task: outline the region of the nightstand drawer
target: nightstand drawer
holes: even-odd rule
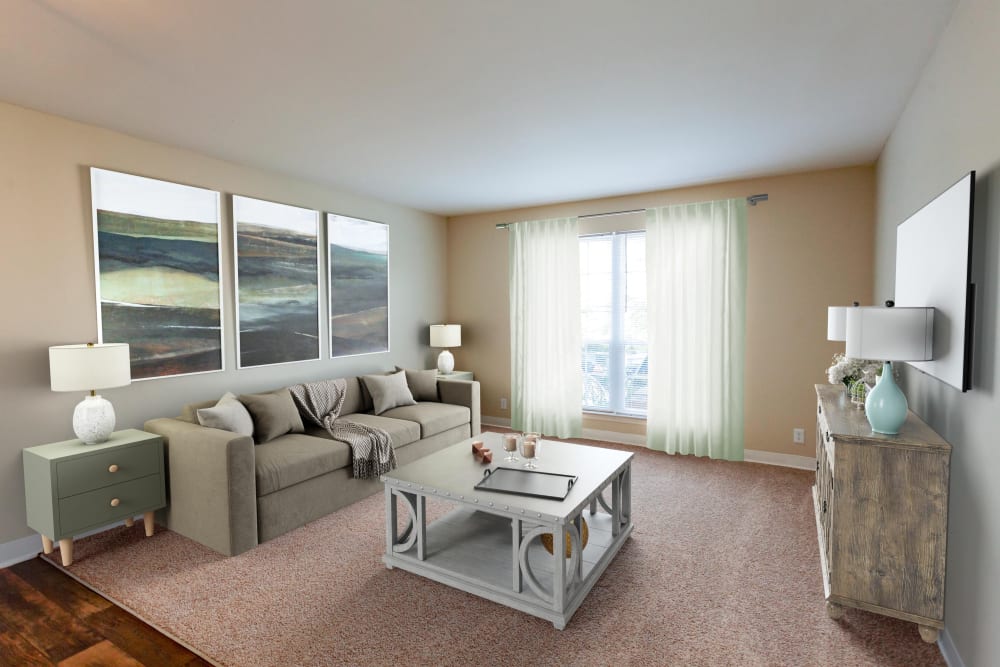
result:
[[[163,482],[160,474],[156,474],[91,491],[59,500],[59,522],[62,534],[74,534],[90,527],[101,526],[163,505]]]
[[[162,448],[159,438],[152,438],[148,441],[131,446],[96,452],[92,455],[56,462],[57,498],[64,498],[161,472]]]

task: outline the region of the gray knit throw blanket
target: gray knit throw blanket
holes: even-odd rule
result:
[[[396,467],[396,461],[389,434],[384,430],[370,426],[338,419],[346,395],[346,382],[343,378],[290,386],[289,390],[302,413],[314,423],[325,428],[334,439],[347,443],[351,447],[354,478],[375,479]]]

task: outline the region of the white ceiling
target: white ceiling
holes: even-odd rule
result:
[[[267,168],[444,215],[647,191],[713,181],[870,162],[876,158],[949,18],[957,0],[290,0],[4,0],[0,28],[0,99],[237,162]]]

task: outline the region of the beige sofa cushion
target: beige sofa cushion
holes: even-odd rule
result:
[[[372,410],[372,400],[358,377],[345,378],[345,399],[341,409],[341,414],[348,414],[358,412],[366,412]]]
[[[182,407],[181,414],[176,418],[182,421],[197,424],[199,423],[197,416],[197,410],[205,408],[209,408],[215,406],[221,398],[216,400],[206,400],[187,404]]]
[[[423,370],[416,370],[404,369],[397,366],[395,370],[405,372],[406,381],[414,399],[419,402],[428,401],[439,402],[439,398],[437,384],[437,369]]]
[[[225,430],[242,435],[252,436],[254,427],[252,417],[244,405],[231,392],[227,392],[213,407],[200,408],[196,411],[198,423],[203,426]]]
[[[389,434],[392,446],[397,449],[420,439],[420,425],[412,421],[407,421],[362,413],[352,413],[354,414],[343,415],[340,419],[363,424],[384,430]]]
[[[258,445],[254,449],[257,496],[263,496],[312,478],[350,465],[351,455],[349,446],[342,442],[301,434],[287,434],[274,440]]]
[[[399,406],[411,405],[416,402],[407,384],[405,373],[401,370],[400,372],[384,375],[365,375],[360,378],[372,398],[375,415],[379,415],[392,408]]]
[[[389,417],[395,420],[405,420],[418,423],[420,431],[420,438],[426,438],[442,432],[454,427],[470,423],[471,413],[469,407],[443,403],[426,402],[414,405],[395,408],[382,413],[381,417]]]
[[[298,410],[288,389],[284,388],[272,393],[260,394],[244,394],[239,397],[240,402],[245,405],[253,420],[253,430],[255,442],[261,445],[287,433],[300,433],[304,432],[304,426]]]

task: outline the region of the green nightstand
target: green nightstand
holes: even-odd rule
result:
[[[470,371],[460,371],[456,370],[449,374],[443,374],[438,371],[437,378],[439,380],[459,380],[470,381],[474,380],[474,374]]]
[[[41,534],[45,554],[53,553],[53,541],[59,541],[63,566],[72,564],[73,536],[121,520],[131,527],[135,515],[143,513],[146,536],[153,536],[153,510],[166,506],[163,442],[160,436],[133,429],[114,432],[106,443],[87,445],[77,439],[26,448],[23,453],[23,461],[28,525]]]

